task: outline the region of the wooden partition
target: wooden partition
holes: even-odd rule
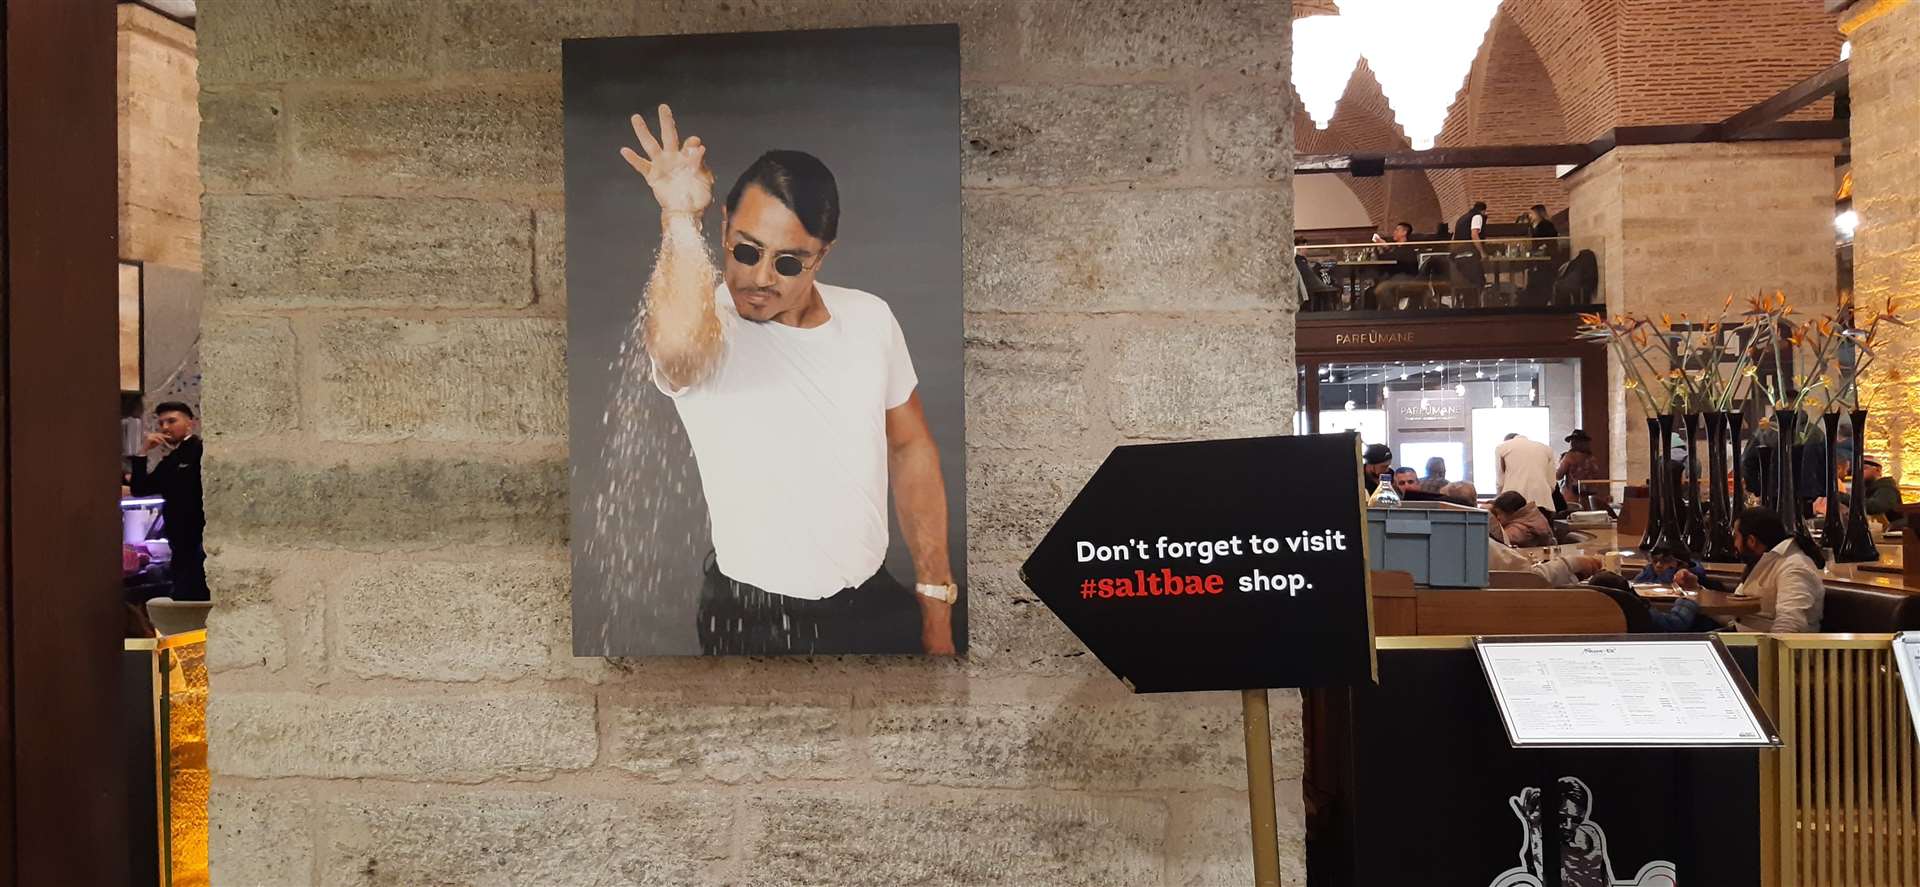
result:
[[[1552,583],[1539,574],[1529,571],[1496,571],[1489,571],[1488,587],[1493,588],[1519,589],[1538,588],[1553,588]]]
[[[1617,634],[1626,632],[1625,617],[1618,604],[1602,592],[1581,588],[1428,589],[1415,587],[1411,575],[1400,571],[1375,571],[1372,580],[1376,636],[1567,634]]]
[[[1846,885],[1920,886],[1920,747],[1893,662],[1889,635],[1783,635],[1761,643],[1760,698],[1780,728],[1784,749],[1762,755],[1763,849],[1769,883],[1787,887],[1842,887]]]

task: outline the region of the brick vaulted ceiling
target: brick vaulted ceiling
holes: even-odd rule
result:
[[[1767,97],[1835,62],[1842,39],[1821,0],[1742,0],[1738,3],[1675,3],[1668,0],[1504,0],[1437,144],[1459,146],[1587,141],[1616,126],[1719,120]],[[1556,210],[1564,206],[1565,188],[1544,169],[1405,172],[1378,179],[1346,179],[1378,226],[1407,217],[1426,231],[1433,221],[1458,215],[1472,199],[1486,199],[1495,220],[1506,220],[1536,201]],[[1311,152],[1407,150],[1408,146],[1364,62],[1354,75],[1328,130],[1317,132],[1302,111],[1296,115],[1297,150]],[[1294,16],[1336,14],[1336,0],[1294,0]],[[1831,114],[1831,101],[1822,101],[1789,119],[1818,119]]]
[[[1327,153],[1357,151],[1380,153],[1409,150],[1410,142],[1394,118],[1369,66],[1363,60],[1356,68],[1326,130],[1317,129],[1303,108],[1295,108],[1295,150],[1305,153]],[[1432,231],[1441,218],[1441,208],[1428,177],[1419,171],[1396,171],[1382,177],[1354,178],[1342,174],[1341,178],[1355,194],[1377,228],[1402,220],[1412,222],[1419,231]]]

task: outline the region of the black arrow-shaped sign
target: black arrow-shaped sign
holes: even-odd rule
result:
[[[1330,686],[1373,681],[1374,659],[1357,435],[1350,433],[1125,446],[1114,449],[1021,568],[1023,580],[1112,672],[1139,692]]]

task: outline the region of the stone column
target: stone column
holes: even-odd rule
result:
[[[1618,148],[1568,177],[1573,250],[1593,249],[1600,263],[1602,292],[1608,311],[1714,320],[1729,293],[1738,301],[1760,292],[1784,291],[1804,311],[1817,314],[1835,301],[1837,274],[1834,237],[1834,158],[1840,146],[1830,141],[1629,146]],[[1637,479],[1647,476],[1643,415],[1635,399],[1623,390],[1624,370],[1614,360],[1609,387],[1615,392],[1610,419],[1613,476]]]
[[[1855,290],[1858,303],[1884,309],[1888,297],[1899,297],[1909,318],[1920,310],[1920,3],[1910,0],[1856,3],[1842,27],[1854,42],[1850,72],[1854,209],[1861,219],[1854,239]],[[1886,471],[1906,485],[1920,484],[1920,383],[1920,329],[1890,327],[1862,386],[1862,401],[1870,410],[1866,452],[1882,456]]]
[[[206,496],[215,608],[209,633],[212,882],[224,885],[395,884],[1246,884],[1252,880],[1239,700],[1235,694],[1129,694],[1019,582],[1018,565],[1115,444],[1283,432],[1295,413],[1288,1],[1284,0],[775,0],[723,3],[712,0],[206,0],[198,5],[206,262]],[[956,21],[960,24],[971,642],[967,658],[576,659],[570,645],[565,304],[566,239],[562,169],[561,40],[601,35],[791,30]],[[1273,720],[1285,881],[1306,879],[1300,697],[1276,690]]]

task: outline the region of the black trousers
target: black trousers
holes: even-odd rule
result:
[[[825,599],[809,600],[779,595],[723,575],[712,553],[707,556],[704,582],[696,618],[702,652],[707,655],[917,654],[924,651],[920,636],[921,616],[915,592],[896,581],[884,567],[858,586],[846,588]]]
[[[169,573],[172,587],[169,595],[175,600],[186,601],[208,601],[210,597],[205,571],[205,553],[203,541],[197,537],[188,537],[180,539],[168,538],[172,549],[172,558],[169,564]]]

